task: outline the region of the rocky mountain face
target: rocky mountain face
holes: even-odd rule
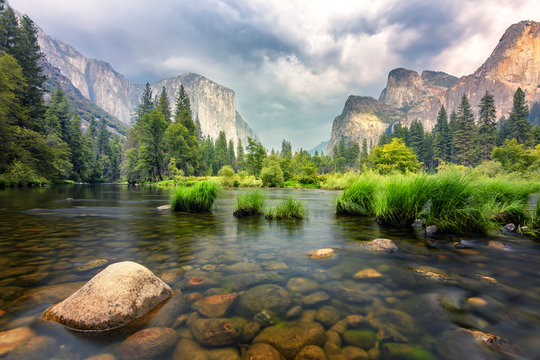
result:
[[[100,60],[88,59],[71,46],[51,37],[38,28],[38,41],[47,62],[59,70],[62,76],[69,80],[76,89],[86,98],[90,100],[125,124],[130,124],[133,120],[144,86],[132,83],[121,74],[114,70],[110,64]],[[165,79],[151,84],[153,91],[158,94],[164,85],[173,108],[180,84],[183,84],[190,98],[194,118],[198,116],[203,134],[216,139],[220,131],[224,131],[228,139],[232,139],[236,143],[237,139],[241,139],[243,144],[247,144],[247,136],[258,139],[255,133],[236,111],[235,92],[198,74],[184,74],[177,77]]]
[[[348,141],[356,141],[361,142],[364,138],[377,140],[389,127],[392,122],[383,113],[369,110],[375,106],[386,105],[398,118],[394,120],[408,126],[415,118],[421,121],[425,129],[430,130],[434,127],[439,109],[443,104],[449,113],[457,109],[464,93],[469,99],[473,109],[477,114],[479,102],[487,90],[494,95],[498,117],[508,115],[513,105],[513,95],[519,86],[525,91],[530,108],[540,102],[540,23],[532,21],[523,21],[509,27],[486,62],[472,74],[458,78],[443,72],[425,71],[420,74],[412,70],[400,68],[392,70],[389,74],[386,88],[382,91],[379,100],[371,99],[368,106],[361,101],[354,106],[348,106],[354,96],[349,97],[342,114],[335,118],[332,131],[332,137],[328,148],[329,152],[342,136]]]
[[[355,142],[361,144],[365,138],[369,148],[376,145],[380,136],[388,128],[390,124],[399,120],[403,115],[401,111],[391,107],[371,97],[357,96],[349,96],[345,104],[342,114],[338,116],[334,119],[331,136],[327,149],[327,153],[331,155],[334,148],[342,138],[348,143]]]

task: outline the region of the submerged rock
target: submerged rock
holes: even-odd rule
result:
[[[244,313],[251,316],[265,309],[271,310],[279,314],[285,314],[291,303],[291,297],[287,291],[282,286],[271,284],[264,285],[260,285],[252,288],[240,294],[240,296],[236,306],[240,313]]]
[[[58,350],[56,341],[54,338],[47,336],[34,336],[19,344],[14,348],[8,354],[7,360],[20,360],[43,359],[47,359],[53,355]]]
[[[327,358],[325,352],[321,347],[314,345],[308,345],[301,349],[301,350],[296,356],[293,360],[326,360]]]
[[[174,345],[176,344],[177,336],[175,330],[168,328],[156,327],[142,330],[135,333],[122,342],[118,349],[121,359],[125,360],[150,359],[154,359],[161,358],[173,349]]]
[[[171,209],[171,205],[161,205],[156,208],[157,211],[170,211]]]
[[[304,293],[311,292],[319,288],[319,283],[313,280],[305,278],[299,277],[294,277],[296,278],[292,278],[288,281],[286,286],[288,290],[292,291],[293,292]]]
[[[116,328],[144,315],[161,302],[173,295],[172,289],[145,267],[133,262],[126,261],[110,265],[95,276],[81,288],[65,300],[47,310],[44,315],[44,319],[58,322],[70,329],[92,331],[102,331]]]
[[[302,299],[302,303],[307,306],[310,306],[322,303],[328,301],[330,298],[328,294],[322,291],[317,291],[306,296]]]
[[[198,319],[194,321],[191,327],[191,331],[194,337],[200,344],[208,346],[221,346],[233,344],[238,341],[241,335],[241,330],[244,324],[237,320],[224,318],[216,318],[212,319]]]
[[[0,332],[0,357],[7,353],[18,345],[22,343],[30,338],[35,335],[33,331],[28,327],[21,327],[13,329],[6,331]]]
[[[435,360],[437,359],[434,355],[427,351],[407,344],[399,343],[386,343],[382,346],[381,353],[384,359],[390,359],[413,360]]]
[[[103,266],[108,263],[108,260],[104,259],[95,259],[75,268],[74,270],[78,272],[83,272],[95,269]]]
[[[319,249],[315,250],[308,254],[309,257],[314,258],[326,258],[330,257],[335,254],[335,251],[333,249],[329,248],[322,248],[324,249]]]
[[[393,241],[389,239],[380,238],[371,241],[367,243],[367,246],[368,250],[376,252],[383,252],[388,253],[395,252],[399,250],[398,248]]]
[[[508,232],[514,232],[516,231],[516,227],[513,223],[509,223],[505,225],[503,229]]]
[[[366,360],[370,359],[370,358],[368,354],[364,349],[352,346],[347,346],[343,348],[343,354],[347,360]]]
[[[191,339],[181,338],[174,351],[172,358],[174,360],[187,360],[185,359],[194,360],[240,360],[240,355],[235,347],[214,348],[210,349],[202,347],[195,341]]]
[[[275,348],[288,359],[294,359],[297,354],[307,345],[315,345],[320,346],[324,343],[325,335],[322,325],[314,322],[291,322],[278,326],[274,326],[268,327],[255,337],[253,343],[265,343],[270,345]]]
[[[377,279],[382,277],[383,275],[375,269],[368,268],[355,273],[353,276],[354,279],[367,280]]]
[[[232,293],[228,294],[222,294],[210,296],[204,298],[196,301],[193,305],[193,308],[199,312],[202,315],[209,318],[223,317],[227,312],[238,296],[236,293]]]
[[[365,349],[369,349],[375,345],[376,337],[375,333],[371,330],[365,329],[367,330],[348,330],[344,332],[342,336],[345,343],[354,346]]]
[[[244,359],[255,360],[286,360],[281,353],[271,346],[267,344],[263,343],[256,343],[249,347],[245,355]]]

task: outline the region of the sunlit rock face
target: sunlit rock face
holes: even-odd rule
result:
[[[435,125],[438,111],[443,104],[448,114],[457,110],[463,94],[468,97],[473,110],[477,116],[479,103],[487,90],[494,95],[497,117],[506,116],[512,110],[514,92],[520,87],[524,90],[530,108],[540,100],[540,23],[532,21],[523,21],[509,27],[488,59],[473,74],[457,78],[444,72],[424,71],[420,74],[412,70],[401,68],[392,70],[388,76],[387,85],[377,101],[371,97],[350,96],[347,100],[342,114],[334,119],[331,142],[327,148],[330,152],[342,137],[347,142],[355,141],[361,144],[364,139],[376,145],[379,138],[393,124],[399,122],[408,127],[414,119],[421,121],[425,130],[432,130]]]
[[[49,36],[38,28],[38,42],[47,61],[54,67],[78,89],[82,95],[124,123],[129,125],[133,120],[144,86],[132,83],[119,73],[109,64],[103,61],[87,58],[71,46]],[[150,85],[154,94],[159,94],[164,85],[173,109],[181,83],[183,84],[190,98],[194,120],[198,118],[204,135],[216,139],[220,131],[224,131],[228,139],[232,139],[236,143],[239,138],[245,146],[248,137],[258,139],[257,135],[242,118],[236,109],[235,91],[197,74],[190,73],[158,81]]]

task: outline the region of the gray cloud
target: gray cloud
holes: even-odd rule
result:
[[[424,69],[443,70],[459,76],[473,72],[489,54],[506,28],[511,24],[540,12],[538,1],[485,0],[439,1],[422,0],[404,1],[393,0],[371,1],[340,0],[315,2],[311,0],[279,1],[255,0],[155,0],[150,5],[147,1],[115,0],[73,1],[68,0],[10,0],[11,5],[30,16],[49,34],[72,45],[88,57],[105,60],[131,80],[141,84],[186,72],[197,72],[236,91],[238,110],[258,133],[266,146],[279,148],[282,137],[291,140],[295,148],[308,148],[329,138],[333,118],[340,113],[348,95],[355,94],[378,96],[384,86],[388,71],[397,67],[407,67],[419,71]]]

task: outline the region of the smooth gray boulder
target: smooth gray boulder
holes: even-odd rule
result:
[[[113,264],[109,266],[95,276],[82,287],[66,299],[48,309],[43,316],[45,320],[55,321],[71,329],[85,331],[104,331],[120,327],[146,314],[161,302],[173,295],[173,290],[144,266],[130,261],[126,261]]]

